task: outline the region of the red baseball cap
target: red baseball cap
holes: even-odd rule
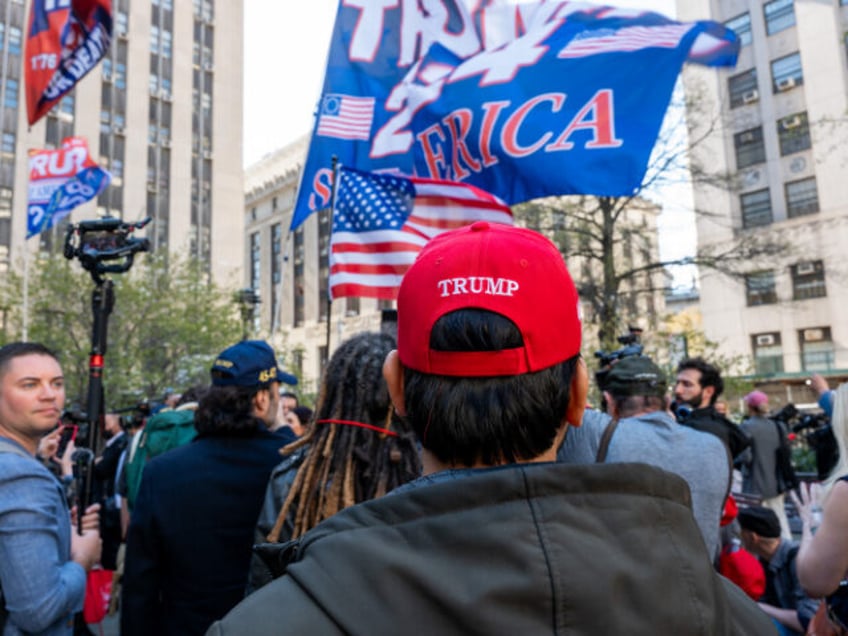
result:
[[[552,242],[537,232],[522,228],[481,221],[468,226],[441,234],[427,243],[403,278],[398,295],[398,353],[402,365],[420,372],[437,375],[484,377],[517,375],[541,370],[570,359],[579,353],[582,333],[577,292],[562,256]],[[456,310],[468,308],[488,310],[506,317],[518,327],[523,338],[524,347],[495,351],[451,352],[430,350],[431,328],[441,317]]]

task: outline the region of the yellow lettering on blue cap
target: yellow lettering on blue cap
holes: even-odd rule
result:
[[[259,372],[259,382],[262,383],[271,381],[275,379],[277,375],[277,367],[273,367],[267,370]]]

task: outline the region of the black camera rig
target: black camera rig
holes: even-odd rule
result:
[[[124,273],[131,268],[135,254],[150,251],[149,239],[130,236],[134,230],[144,228],[152,219],[148,217],[136,223],[127,223],[115,217],[105,217],[100,219],[83,221],[68,226],[64,246],[64,255],[68,260],[77,258],[85,270],[90,273],[95,283],[101,285],[104,281],[101,275],[111,273]],[[121,260],[117,263],[110,263]]]
[[[131,236],[132,232],[142,228],[150,222],[150,217],[136,223],[128,223],[112,216],[69,224],[65,239],[64,256],[68,259],[78,259],[85,270],[89,272],[95,284],[91,297],[93,317],[92,346],[89,357],[89,376],[84,443],[73,453],[74,474],[78,484],[77,491],[80,531],[83,515],[92,498],[94,453],[97,449],[104,415],[103,378],[104,358],[107,347],[107,334],[108,318],[114,306],[114,294],[112,281],[104,278],[104,274],[119,274],[127,272],[131,268],[136,253],[150,251],[149,239]]]

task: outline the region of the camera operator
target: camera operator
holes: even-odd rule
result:
[[[673,412],[677,415],[679,422],[694,429],[713,434],[721,439],[734,461],[751,443],[750,439],[738,426],[716,411],[715,404],[723,391],[724,385],[718,368],[699,357],[684,359],[678,366],[674,392]]]

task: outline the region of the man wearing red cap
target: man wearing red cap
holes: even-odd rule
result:
[[[751,447],[741,454],[738,462],[743,474],[742,492],[756,495],[762,498],[762,505],[774,511],[780,521],[782,536],[786,539],[792,538],[784,506],[784,495],[778,491],[776,476],[776,452],[786,434],[782,424],[767,417],[769,409],[767,396],[763,391],[756,390],[747,394],[743,399],[747,409],[748,416],[740,426],[752,441]]]
[[[421,442],[424,476],[372,501],[346,508],[302,537],[288,550],[285,575],[257,591],[211,628],[208,634],[441,634],[773,634],[767,618],[741,591],[715,573],[692,513],[688,487],[680,477],[645,464],[557,465],[556,452],[569,427],[581,425],[589,378],[580,354],[581,330],[576,289],[557,248],[540,234],[520,228],[480,222],[443,234],[428,242],[404,277],[398,297],[398,349],[387,356],[383,371],[396,411],[408,421]]]

